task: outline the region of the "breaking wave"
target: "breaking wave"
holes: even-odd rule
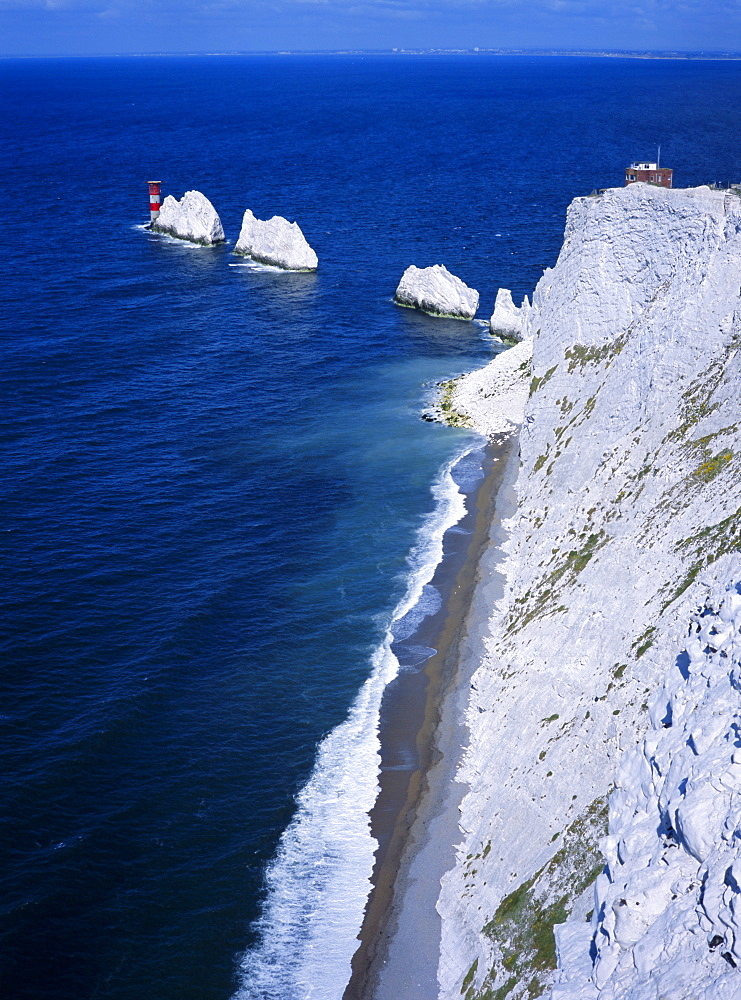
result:
[[[313,773],[297,799],[297,812],[282,837],[276,856],[266,871],[266,902],[258,925],[259,943],[241,958],[241,983],[234,1000],[340,1000],[350,977],[351,965],[370,887],[376,841],[371,837],[369,813],[377,796],[380,759],[379,714],[384,689],[399,671],[399,663],[391,648],[395,623],[420,619],[416,609],[431,614],[439,605],[429,584],[443,553],[443,535],[465,515],[465,500],[451,473],[458,462],[477,449],[477,443],[468,443],[440,470],[432,488],[436,505],[419,530],[417,541],[409,555],[407,590],[392,614],[384,640],[373,653],[371,674],[362,686],[347,718],[320,743]]]

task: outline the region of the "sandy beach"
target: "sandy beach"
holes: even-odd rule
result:
[[[388,688],[382,708],[380,793],[371,815],[372,833],[379,843],[373,877],[373,884],[344,1000],[428,1000],[437,996],[437,966],[441,924],[435,907],[443,873],[453,865],[458,835],[458,808],[464,789],[454,779],[467,734],[463,721],[470,683],[493,603],[501,593],[501,579],[496,572],[501,520],[510,514],[514,498],[512,488],[519,462],[517,435],[493,438],[486,447],[485,477],[469,502],[466,517],[445,536],[444,556],[432,582],[443,594],[442,608],[423,622],[415,640],[437,649],[420,672],[402,673]]]

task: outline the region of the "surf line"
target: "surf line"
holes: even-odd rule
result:
[[[407,560],[406,593],[394,610],[385,637],[373,652],[371,673],[362,686],[345,721],[330,732],[319,745],[312,775],[297,797],[297,812],[281,837],[277,853],[265,872],[265,900],[262,913],[253,926],[258,941],[240,957],[240,981],[233,1000],[304,1000],[309,996],[322,1000],[339,1000],[346,985],[370,889],[376,843],[370,833],[370,813],[377,798],[380,757],[379,720],[384,691],[401,667],[392,646],[396,643],[402,659],[419,661],[419,646],[407,647],[394,636],[407,635],[443,603],[436,589],[428,585],[444,558],[446,537],[450,539],[467,512],[466,491],[452,475],[457,468],[461,480],[467,468],[476,467],[477,482],[481,482],[483,441],[467,442],[441,467],[432,485],[434,508],[424,519]]]
[[[488,544],[496,499],[513,448],[517,446],[516,434],[488,442],[484,451],[484,477],[474,492],[466,496],[466,513],[460,521],[446,532],[443,541],[443,556],[430,583],[443,595],[440,609],[422,622],[414,641],[436,650],[419,672],[401,672],[387,686],[382,697],[379,735],[381,759],[378,796],[370,814],[372,836],[378,844],[368,900],[359,936],[360,944],[353,957],[351,977],[342,1000],[368,1000],[375,996],[395,913],[399,908],[404,889],[399,875],[415,848],[410,834],[427,792],[427,773],[439,757],[436,736],[446,696],[455,689],[458,678],[458,653],[477,577],[480,558]]]

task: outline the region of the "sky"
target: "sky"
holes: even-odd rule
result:
[[[0,0],[0,55],[76,55],[162,52],[251,51],[424,48],[495,48],[611,50],[741,51],[741,0]]]

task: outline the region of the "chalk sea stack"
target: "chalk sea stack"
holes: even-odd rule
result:
[[[219,217],[210,201],[200,192],[192,190],[185,193],[180,201],[170,195],[165,198],[158,216],[151,224],[151,230],[205,246],[211,246],[225,242],[224,231]]]
[[[469,287],[459,278],[450,273],[444,266],[438,265],[422,268],[412,265],[406,269],[396,290],[393,300],[400,305],[415,308],[432,315],[450,318],[468,320],[472,319],[478,307],[479,299],[479,292]]]
[[[244,215],[241,230],[234,252],[251,258],[257,262],[282,268],[286,270],[305,271],[315,271],[319,265],[317,255],[308,243],[299,225],[280,216],[275,216],[268,220],[259,220],[249,208]]]
[[[490,320],[490,329],[493,334],[497,334],[509,340],[519,341],[523,339],[523,333],[530,310],[530,303],[526,295],[520,307],[515,306],[510,289],[500,288],[497,293],[494,310]]]

